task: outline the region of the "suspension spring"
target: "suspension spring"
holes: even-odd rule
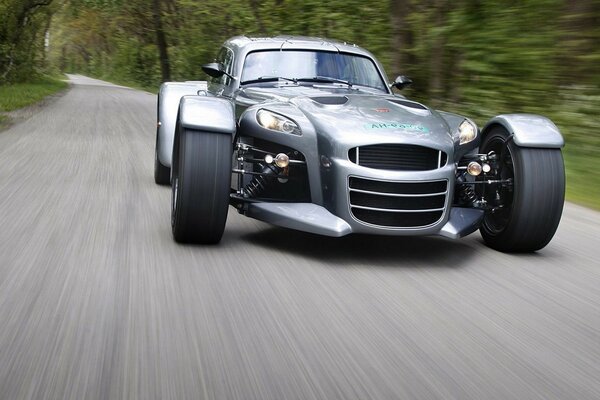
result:
[[[461,202],[468,204],[472,204],[476,202],[478,198],[472,186],[470,185],[460,185],[462,186],[460,189],[459,195]]]
[[[263,167],[262,172],[263,175],[257,175],[252,179],[250,183],[244,187],[243,191],[244,197],[258,197],[268,186],[272,181],[272,176],[277,176],[278,172],[277,167],[269,165],[264,166],[263,164],[258,164]]]

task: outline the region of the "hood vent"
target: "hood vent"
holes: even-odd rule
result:
[[[419,103],[414,102],[406,100],[390,100],[390,102],[398,104],[405,107],[422,110],[427,110],[427,107]]]
[[[347,103],[349,99],[345,96],[319,96],[317,97],[311,97],[311,100],[324,105],[343,105]]]

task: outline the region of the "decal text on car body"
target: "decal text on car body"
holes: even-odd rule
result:
[[[429,129],[421,125],[409,124],[402,123],[396,122],[378,122],[374,123],[368,123],[364,125],[364,128],[370,130],[396,129],[400,129],[413,131],[417,131],[425,133],[429,133]]]

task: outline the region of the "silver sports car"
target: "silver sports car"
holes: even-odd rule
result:
[[[412,82],[403,75],[390,84],[380,63],[367,51],[355,45],[316,38],[282,37],[268,38],[234,37],[223,44],[215,62],[202,66],[210,81],[164,82],[159,91],[155,165],[155,182],[172,186],[172,233],[177,242],[218,243],[223,235],[230,204],[241,214],[280,226],[327,236],[342,236],[354,233],[384,235],[439,235],[458,239],[479,229],[488,246],[503,251],[535,251],[547,245],[558,227],[564,202],[565,178],[561,149],[565,143],[558,129],[549,119],[538,115],[518,114],[499,115],[491,119],[481,130],[467,117],[430,108],[394,93]]]

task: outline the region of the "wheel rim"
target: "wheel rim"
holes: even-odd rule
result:
[[[492,151],[499,155],[498,172],[495,179],[502,180],[512,179],[513,183],[513,187],[509,187],[499,184],[490,185],[489,190],[486,190],[485,197],[486,201],[490,204],[501,203],[503,208],[486,214],[483,222],[487,231],[492,234],[497,234],[503,231],[509,223],[511,217],[512,211],[514,192],[514,169],[513,158],[510,150],[510,146],[506,146],[506,138],[497,136],[490,139],[486,147],[486,154]]]

